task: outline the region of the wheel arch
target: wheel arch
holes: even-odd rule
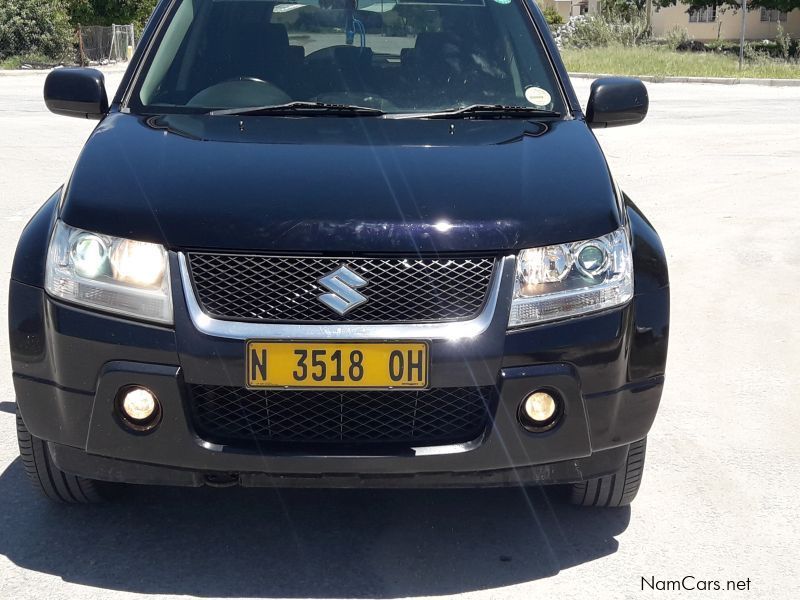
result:
[[[641,211],[628,196],[623,194],[623,199],[629,225],[631,230],[634,271],[633,328],[631,337],[628,366],[628,381],[637,381],[665,376],[669,333],[670,307],[669,275],[665,250],[657,232]]]
[[[48,247],[50,238],[58,213],[63,191],[62,186],[44,203],[27,224],[21,234],[16,249],[12,266],[11,279],[27,285],[43,288]]]

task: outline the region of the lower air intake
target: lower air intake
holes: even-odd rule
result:
[[[494,387],[442,388],[420,391],[258,391],[240,387],[191,385],[190,392],[197,432],[206,440],[235,445],[271,442],[286,444],[397,444],[411,446],[449,444],[469,441],[478,437],[487,427]]]

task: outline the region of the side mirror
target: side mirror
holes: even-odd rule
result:
[[[592,84],[586,112],[586,120],[591,128],[605,128],[637,124],[644,120],[648,112],[649,102],[647,89],[641,81],[633,78],[615,77],[596,79]]]
[[[104,84],[104,75],[96,69],[82,68],[59,68],[50,72],[46,79],[44,89],[44,98],[47,108],[55,114],[90,119],[101,119],[109,110],[107,95]]]

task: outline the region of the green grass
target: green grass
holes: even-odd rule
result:
[[[59,62],[42,55],[30,55],[20,56],[16,55],[0,60],[0,69],[20,69],[22,65],[26,64],[39,65],[50,65],[57,64]]]
[[[800,79],[800,64],[780,62],[776,60],[764,59],[746,63],[744,69],[740,71],[738,67],[738,61],[734,56],[709,52],[679,52],[657,47],[607,47],[586,49],[564,49],[561,53],[569,72],[583,73],[665,77],[672,76],[794,79]]]

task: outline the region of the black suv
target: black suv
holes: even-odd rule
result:
[[[582,505],[619,506],[632,501],[641,480],[646,438],[661,399],[667,350],[670,293],[664,252],[654,228],[615,184],[591,128],[638,123],[647,114],[648,94],[640,81],[614,78],[595,81],[583,114],[541,13],[532,0],[339,0],[284,3],[268,0],[164,0],[157,6],[114,99],[108,103],[102,74],[92,69],[56,69],[46,78],[45,101],[52,112],[99,120],[67,182],[40,209],[21,235],[13,267],[9,313],[20,449],[30,479],[50,499],[69,502],[94,502],[118,482],[191,486],[478,486],[562,484],[566,499]]]

